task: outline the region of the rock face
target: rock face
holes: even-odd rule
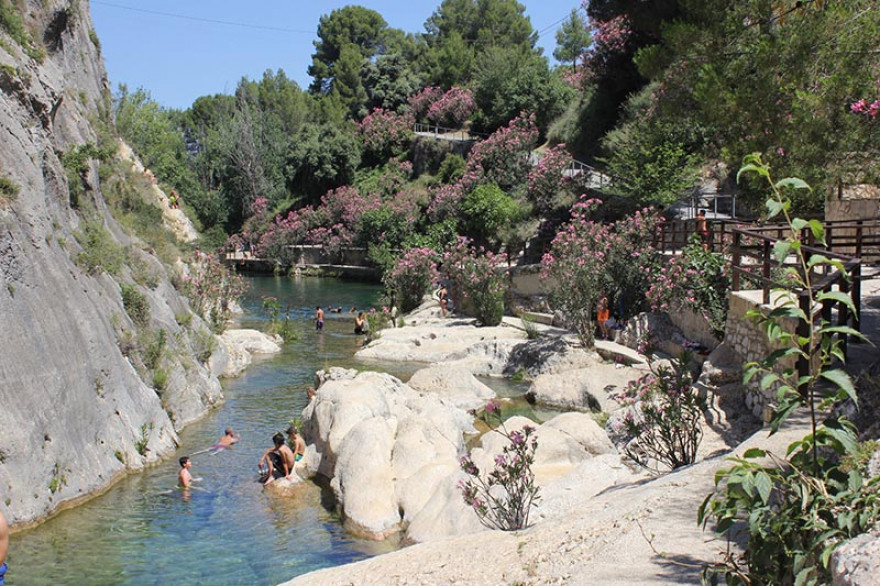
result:
[[[0,329],[3,333],[3,351],[0,355],[0,452],[0,508],[12,524],[35,522],[60,507],[107,487],[115,478],[171,452],[177,443],[176,431],[223,399],[218,381],[204,364],[208,354],[200,345],[211,333],[171,285],[166,267],[112,219],[102,194],[97,161],[92,160],[78,195],[70,196],[68,177],[59,157],[80,145],[99,142],[91,122],[109,98],[109,85],[93,34],[88,2],[47,1],[26,3],[25,29],[47,50],[42,62],[31,58],[4,30],[0,32],[0,176],[18,189],[15,196],[0,195]],[[90,218],[153,275],[149,286],[138,283],[127,266],[113,276],[99,271],[88,272],[74,262],[82,250],[76,237]],[[131,287],[149,308],[147,324],[134,324],[125,308],[122,285]],[[139,349],[155,343],[161,330],[171,352],[150,369],[138,355]]]
[[[431,393],[446,400],[457,407],[464,409],[473,409],[483,406],[487,400],[495,396],[494,391],[475,377],[468,369],[458,366],[437,365],[420,370],[413,374],[408,383],[409,387],[418,392]]]
[[[836,549],[832,555],[831,561],[832,579],[833,586],[855,586],[877,584],[880,577],[880,530],[861,535],[846,542]]]

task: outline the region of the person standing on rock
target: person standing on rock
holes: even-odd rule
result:
[[[316,323],[316,331],[322,331],[324,324],[324,313],[323,309],[319,306],[317,306],[316,309],[315,319]]]
[[[5,518],[2,512],[0,512],[0,585],[5,584],[5,575],[8,569],[6,561],[9,543],[9,529]]]
[[[274,446],[268,449],[261,458],[257,466],[262,473],[264,465],[266,466],[266,479],[263,485],[268,485],[277,478],[282,478],[289,479],[296,461],[293,451],[285,444],[284,437],[281,433],[277,433],[272,437]]]

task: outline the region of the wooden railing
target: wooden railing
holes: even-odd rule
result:
[[[662,253],[676,252],[682,249],[688,242],[691,236],[697,233],[697,219],[672,220],[660,222],[655,226],[653,246]],[[734,219],[707,219],[706,224],[709,231],[709,247],[711,251],[719,253],[724,252],[732,243],[732,229],[741,228],[752,225],[748,222]]]
[[[785,287],[785,273],[792,270],[804,278],[804,269],[793,255],[779,261],[774,254],[774,247],[776,243],[790,234],[785,226],[766,226],[732,230],[731,263],[731,287],[733,291],[748,289],[761,289],[763,304],[770,304],[772,290],[783,289],[796,298],[799,308],[813,320],[818,316],[831,323],[836,310],[836,326],[848,325],[859,332],[861,285],[861,259],[809,245],[809,238],[803,235],[801,251],[807,257],[817,254],[840,262],[843,271],[828,264],[810,269],[812,285],[810,289],[790,287]],[[843,302],[827,299],[819,307],[812,301],[818,293],[836,290],[850,297],[854,312]],[[795,332],[802,337],[809,337],[809,323],[800,321]],[[798,370],[802,375],[808,372],[809,362],[803,358],[798,362]],[[847,350],[848,336],[838,334],[845,355]]]

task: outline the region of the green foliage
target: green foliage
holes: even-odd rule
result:
[[[571,63],[573,67],[577,65],[577,60],[581,57],[592,42],[585,18],[576,9],[572,9],[569,16],[563,23],[556,33],[556,40],[557,46],[553,52],[554,58],[563,63]]]
[[[452,153],[447,153],[438,169],[437,176],[439,180],[446,184],[453,184],[460,180],[464,174],[466,169],[466,164],[465,160],[462,156]]]
[[[168,371],[162,368],[156,368],[152,374],[152,381],[153,387],[160,396],[162,392],[166,389],[169,375]]]
[[[101,49],[101,43],[99,37],[94,29],[90,29],[88,34],[90,40],[100,55]]]
[[[167,345],[167,335],[165,329],[159,329],[153,336],[144,349],[142,359],[145,367],[150,370],[156,370],[166,353]]]
[[[87,176],[90,169],[90,160],[95,159],[99,161],[105,161],[111,157],[113,152],[106,148],[100,148],[91,142],[76,146],[66,152],[60,154],[60,159],[65,171],[68,182],[69,199],[72,207],[76,208],[80,207],[80,197],[88,189]]]
[[[145,456],[149,450],[148,443],[149,445],[149,437],[155,427],[153,422],[148,423],[143,423],[140,428],[140,438],[135,441],[135,449],[141,456]]]
[[[761,363],[747,364],[745,383],[760,377],[760,389],[777,388],[777,398],[770,429],[774,433],[797,408],[809,413],[810,432],[788,446],[785,459],[756,448],[731,461],[733,466],[716,474],[717,492],[707,496],[699,510],[698,521],[704,525],[714,518],[716,531],[736,539],[740,521],[747,522],[748,547],[741,555],[729,554],[725,560],[705,570],[705,577],[723,575],[728,583],[799,584],[830,583],[830,555],[841,542],[871,529],[880,518],[880,478],[866,479],[859,470],[843,464],[860,457],[855,427],[833,409],[843,401],[857,402],[853,383],[843,370],[832,368],[833,362],[844,357],[837,334],[860,336],[854,329],[807,318],[793,300],[764,315],[755,315],[772,343],[779,348]],[[819,255],[806,256],[797,237],[801,229],[809,225],[820,243],[825,243],[822,225],[790,217],[791,202],[784,198],[781,190],[787,186],[810,189],[801,179],[772,180],[768,166],[758,155],[747,156],[739,173],[754,173],[771,185],[772,195],[766,202],[771,216],[782,215],[790,228],[790,236],[776,247],[778,256],[795,255],[801,267],[791,274],[812,305],[830,299],[850,304],[844,295],[818,292],[813,289],[815,274],[811,269],[834,266],[835,262]],[[779,322],[785,316],[803,320],[808,330],[804,336],[788,333]],[[806,357],[809,371],[802,375],[785,362],[796,357]]]
[[[0,177],[0,205],[6,205],[16,200],[20,192],[20,186],[9,178],[5,177]]]
[[[26,28],[21,14],[21,10],[16,4],[15,0],[0,0],[0,27],[10,35],[16,43],[18,43],[27,56],[41,63],[45,57],[45,49],[35,41],[32,34]]]
[[[125,260],[125,253],[122,247],[116,242],[97,217],[85,220],[80,229],[74,232],[75,238],[83,249],[76,257],[76,264],[90,275],[98,275],[102,270],[112,275],[118,274]]]
[[[540,338],[541,334],[536,324],[534,317],[524,314],[520,318],[525,332],[529,340],[534,340]]]
[[[507,276],[503,268],[508,258],[503,254],[497,255],[480,247],[472,247],[466,238],[460,238],[457,244],[449,247],[443,255],[443,271],[453,282],[452,296],[460,312],[464,308],[470,310],[482,326],[495,326],[501,323],[504,312],[504,300],[509,284]]]
[[[460,468],[469,478],[459,482],[458,487],[466,504],[472,508],[483,525],[491,529],[515,531],[528,527],[531,509],[540,499],[540,489],[535,483],[535,476],[531,469],[538,443],[534,427],[527,425],[520,430],[508,431],[500,416],[500,404],[493,401],[487,404],[478,418],[491,427],[492,432],[502,435],[507,441],[501,453],[494,457],[494,468],[484,477],[469,453],[460,459]]]
[[[465,233],[475,239],[480,243],[488,243],[496,240],[500,228],[516,222],[525,214],[522,205],[508,195],[497,185],[493,183],[480,184],[465,196],[461,203],[460,209],[463,217]]]
[[[705,398],[692,386],[693,380],[690,370],[691,354],[684,352],[672,362],[671,367],[661,366],[657,368],[651,367],[651,373],[629,384],[616,398],[626,409],[621,421],[616,424],[624,434],[624,450],[628,458],[642,466],[653,468],[663,465],[672,470],[694,463],[703,434],[702,430],[703,414],[706,409]]]
[[[381,337],[381,331],[393,325],[391,315],[387,309],[383,308],[379,311],[372,307],[369,312],[365,313],[366,322],[365,335],[365,343],[368,343]]]
[[[150,317],[150,308],[149,303],[145,295],[138,290],[136,285],[122,284],[121,289],[122,301],[127,314],[135,325],[140,328],[144,328],[149,325]]]
[[[360,162],[360,145],[354,134],[346,129],[335,126],[309,124],[304,126],[294,142],[290,145],[287,156],[288,173],[287,180],[290,191],[308,196],[306,201],[315,201],[328,190],[351,183]]]
[[[263,309],[268,315],[270,322],[266,332],[267,334],[281,336],[284,342],[288,343],[299,339],[299,332],[294,324],[290,319],[290,306],[288,306],[283,319],[281,316],[281,307],[276,297],[265,297],[262,304]]]
[[[308,74],[314,79],[310,88],[313,93],[328,93],[335,88],[335,79],[339,74],[337,68],[347,47],[361,60],[368,60],[383,50],[388,29],[386,21],[379,13],[361,6],[352,5],[333,10],[329,15],[325,15],[320,18],[317,31],[318,41],[313,42],[316,50],[312,57],[312,63],[308,69]]]
[[[218,343],[215,335],[210,330],[199,328],[192,331],[191,342],[194,354],[201,363],[206,364],[217,347]]]

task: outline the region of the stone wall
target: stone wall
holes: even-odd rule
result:
[[[746,315],[750,310],[760,309],[765,316],[772,308],[762,303],[762,290],[730,292],[729,297],[729,311],[725,329],[725,344],[745,363],[762,361],[777,347],[771,345],[760,325]],[[748,409],[756,416],[768,422],[776,396],[777,385],[764,390],[760,388],[760,376],[754,378],[746,387],[745,403]],[[796,320],[786,320],[783,324],[785,331],[794,332],[797,325]],[[794,365],[793,361],[777,364],[777,371]],[[780,304],[781,298],[778,294],[770,301],[776,305]]]

